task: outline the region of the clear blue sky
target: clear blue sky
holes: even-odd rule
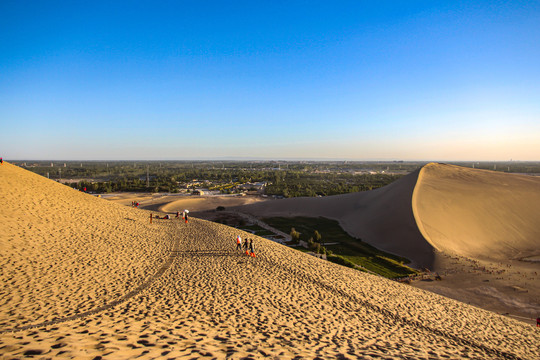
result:
[[[168,1],[0,1],[0,156],[9,159],[131,159],[265,158],[451,160],[540,160],[540,1]]]

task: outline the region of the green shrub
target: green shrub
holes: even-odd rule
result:
[[[356,265],[352,262],[349,260],[337,255],[327,255],[327,260],[338,264],[352,268],[356,268]]]

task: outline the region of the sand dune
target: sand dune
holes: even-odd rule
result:
[[[315,217],[322,216],[337,220],[348,233],[383,250],[403,256],[412,260],[414,266],[432,268],[435,262],[434,249],[432,245],[425,240],[418,228],[411,206],[413,193],[417,180],[419,170],[410,174],[387,186],[372,191],[355,193],[319,198],[292,198],[240,207],[239,211],[246,212],[259,217],[284,216],[310,216]]]
[[[247,206],[237,209],[260,217],[273,216],[324,216],[338,220],[349,233],[379,248],[411,259],[416,267],[425,267],[445,275],[445,281],[433,283],[418,282],[413,285],[497,312],[518,315],[521,319],[529,321],[540,313],[540,291],[538,287],[540,263],[532,261],[528,263],[518,260],[522,258],[533,260],[540,254],[540,178],[535,177],[464,168],[456,166],[432,163],[383,188],[374,191],[321,198],[296,198]]]
[[[159,211],[169,213],[173,213],[177,211],[181,212],[185,209],[189,209],[190,211],[195,212],[214,210],[219,206],[222,206],[227,208],[237,206],[241,206],[266,201],[265,199],[257,196],[188,196],[172,202],[167,202],[159,207]]]
[[[539,358],[540,333],[531,326],[427,292],[323,261],[255,236],[258,257],[252,258],[234,250],[235,229],[194,218],[187,224],[173,220],[148,221],[149,212],[115,204],[73,190],[5,163],[0,169],[1,245],[0,261],[2,288],[0,294],[0,356],[7,359],[28,356],[48,358],[180,358],[339,358]]]
[[[540,177],[508,174],[491,171],[464,168],[451,165],[429,164],[422,168],[414,193],[412,205],[416,220],[425,239],[437,249],[449,253],[476,258],[501,259],[517,259],[540,254]]]
[[[381,249],[410,258],[418,266],[425,266],[432,269],[435,265],[435,253],[440,251],[451,254],[496,260],[538,256],[540,251],[540,177],[509,174],[431,163],[387,186],[373,191],[318,198],[294,198],[242,207],[241,211],[261,217],[272,216],[323,216],[338,220],[347,232]]]

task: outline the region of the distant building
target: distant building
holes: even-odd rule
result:
[[[266,187],[267,183],[268,182],[259,182],[257,183],[247,183],[239,185],[238,188],[244,190],[254,190],[258,191],[262,190]]]

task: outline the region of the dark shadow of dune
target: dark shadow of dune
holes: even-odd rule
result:
[[[382,250],[408,258],[413,262],[412,266],[433,268],[435,260],[435,250],[424,238],[418,228],[412,209],[412,197],[420,169],[416,170],[393,183],[382,188],[370,191],[317,198],[292,198],[248,205],[233,209],[260,217],[282,216],[287,217],[296,216],[325,217],[337,220],[346,231],[352,236],[360,239]]]

